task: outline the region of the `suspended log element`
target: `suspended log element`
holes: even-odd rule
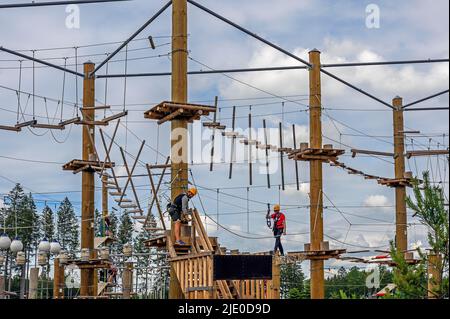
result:
[[[81,118],[80,117],[76,117],[71,119],[70,119],[60,122],[59,125],[64,126],[71,125],[69,124],[74,124],[81,121]]]
[[[432,156],[443,155],[450,155],[450,153],[448,149],[446,150],[424,150],[410,151],[406,153],[406,157],[409,159],[412,157]]]
[[[45,129],[58,130],[65,130],[65,126],[64,126],[60,124],[56,125],[46,124],[40,124],[38,123],[30,126],[33,128]]]
[[[216,112],[216,108],[209,106],[197,104],[183,103],[177,103],[164,101],[143,114],[145,118],[154,120],[158,120],[160,125],[165,122],[177,119],[182,119],[190,121],[199,120],[201,116],[208,116],[211,112]]]
[[[388,157],[393,157],[396,155],[393,153],[383,152],[367,150],[352,149],[351,151],[352,153],[352,157],[355,158],[357,154],[361,154],[372,155]]]
[[[17,128],[22,128],[30,126],[37,124],[37,121],[36,120],[32,120],[30,121],[19,123],[18,123],[14,126]]]
[[[112,115],[101,120],[103,122],[108,123],[115,120],[119,119],[128,115],[128,111],[123,111],[123,112],[116,114]]]
[[[223,132],[224,136],[228,137],[232,137],[231,154],[230,164],[229,169],[229,179],[232,179],[233,168],[233,164],[235,160],[236,136],[237,138],[238,133],[234,132],[235,128],[236,124],[236,106],[233,106],[232,126],[232,130],[233,132]]]
[[[112,107],[110,106],[96,106],[94,107],[84,107],[80,108],[81,111],[94,110],[104,110],[109,109]]]
[[[270,177],[269,156],[269,149],[267,148],[265,148],[266,166],[267,179],[267,183],[269,190],[271,187]],[[263,123],[264,135],[265,144],[268,145],[268,139],[267,130],[266,121],[267,120],[263,119]],[[258,149],[258,146],[257,147]]]
[[[298,163],[299,162],[295,161],[296,180],[297,191],[301,190],[300,189],[299,176],[299,172]],[[292,125],[293,133],[293,150],[290,151],[292,152],[297,148],[296,135],[296,133],[295,124]]]
[[[284,153],[282,152],[280,152],[280,156],[281,172],[282,189],[284,192],[285,188],[285,184],[284,167]],[[282,124],[280,121],[279,125],[279,129],[280,147],[279,149],[283,149],[283,133]]]
[[[211,143],[211,151],[210,170],[212,173],[214,164],[215,142],[215,136],[216,130],[220,125],[221,124],[217,122],[217,112],[214,112],[213,122],[208,124],[211,124],[210,128],[212,128]],[[215,99],[215,107],[217,111],[218,103],[218,96],[216,96]],[[202,124],[204,125],[202,126],[207,127],[209,126],[205,126],[205,123]]]
[[[0,130],[5,130],[9,131],[20,132],[21,130],[21,128],[10,126],[8,126],[0,125]]]
[[[249,135],[247,140],[247,144],[243,143],[248,146],[249,162],[249,185],[253,186],[253,161],[252,144],[250,144],[250,142],[252,139],[253,132],[252,123],[252,119],[251,108],[248,116],[249,128]]]
[[[108,124],[107,122],[99,121],[95,121],[81,120],[74,123],[74,124],[78,125],[93,126],[108,126]]]

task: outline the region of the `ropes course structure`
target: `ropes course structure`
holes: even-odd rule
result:
[[[58,252],[54,259],[54,299],[64,299],[64,274],[72,265],[80,268],[80,286],[75,298],[84,299],[132,298],[139,291],[133,287],[133,274],[150,276],[154,286],[167,286],[168,298],[177,299],[280,299],[280,268],[282,264],[310,262],[311,299],[325,298],[325,262],[332,259],[367,264],[376,263],[395,267],[385,242],[389,228],[377,247],[347,241],[353,226],[395,226],[395,244],[411,264],[418,263],[408,245],[408,228],[417,225],[408,221],[405,190],[413,185],[414,177],[419,175],[417,158],[427,158],[427,166],[432,170],[433,182],[446,185],[449,150],[446,140],[447,134],[424,134],[407,128],[404,123],[404,112],[441,111],[449,108],[418,108],[414,106],[450,93],[445,90],[405,104],[400,96],[389,103],[329,71],[329,69],[372,66],[448,63],[449,59],[422,59],[405,61],[323,64],[320,50],[312,49],[307,60],[277,45],[193,0],[174,0],[168,2],[123,42],[109,42],[69,47],[17,50],[0,47],[1,52],[14,56],[19,60],[0,60],[20,65],[1,69],[18,71],[18,89],[0,85],[0,89],[14,93],[17,98],[16,110],[0,109],[16,115],[16,124],[1,123],[0,131],[22,133],[24,129],[37,136],[43,136],[49,132],[57,145],[66,143],[77,125],[82,127],[82,156],[67,163],[23,159],[13,156],[0,156],[6,160],[59,165],[66,171],[81,175],[81,216],[77,222],[81,225],[81,243],[78,257]],[[188,48],[188,4],[296,61],[298,65],[251,68],[217,69],[194,58]],[[273,237],[250,232],[250,214],[265,214],[264,208],[277,204],[250,199],[250,190],[278,188],[280,203],[282,191],[295,190],[300,196],[304,184],[309,184],[307,205],[285,205],[285,209],[309,212],[309,229],[300,232],[294,231],[286,235],[294,243],[303,243],[303,250],[289,251],[285,257],[270,252],[248,253],[220,246],[219,238],[208,236],[208,225],[241,240],[264,241]],[[395,190],[395,211],[394,222],[345,212],[343,205],[335,205],[329,194],[324,192],[323,163]],[[328,114],[337,111],[364,111],[348,108],[326,107],[322,104],[322,76],[331,79],[381,105],[382,109],[363,110],[369,112],[393,112],[393,135],[379,136],[367,133]],[[236,174],[237,165],[248,165],[248,185],[227,189],[239,191],[239,196],[225,192],[226,186],[212,188],[196,183],[192,168],[202,164],[188,163],[189,150],[188,125],[199,121],[202,129],[210,133],[208,158],[209,174],[214,175],[218,165],[228,165],[228,180],[241,178],[241,167]],[[262,97],[228,99],[216,96],[207,100],[188,102],[188,76],[219,74],[232,82],[266,95]],[[300,71],[309,73],[309,94],[281,95],[229,75],[241,73]],[[132,218],[135,231],[147,237],[145,244],[149,252],[144,254],[133,253],[131,245],[125,245],[121,254],[111,254],[111,247],[117,239],[107,231],[111,209]],[[215,193],[215,197],[199,194],[201,209],[193,208],[181,227],[182,245],[175,242],[174,227],[163,204],[188,191],[190,186]],[[130,103],[129,78],[171,77],[171,98],[157,103]],[[394,177],[384,177],[348,166],[339,159],[346,156],[377,159],[394,166]],[[60,98],[38,95],[36,91],[38,67],[62,72]],[[221,277],[216,269],[232,264],[232,260],[266,263],[271,274],[251,275],[243,271],[238,278]],[[168,57],[172,65],[171,72],[130,73],[132,61]],[[172,11],[173,35],[137,37],[171,7]],[[157,124],[156,149],[128,125],[136,123],[129,120],[131,112],[139,112],[144,123]],[[338,213],[348,226],[343,240],[327,232],[324,210]],[[394,150],[380,151],[360,149],[342,142],[344,136],[366,138],[392,146]],[[305,114],[309,122],[309,141],[299,140],[298,124],[286,121],[285,116]],[[103,230],[101,234],[94,234],[95,191],[101,191],[101,217]],[[115,92],[110,86],[112,79],[123,79],[123,103],[113,105],[107,103]],[[231,214],[246,215],[247,231],[239,231],[222,221]],[[0,9],[80,3],[113,2],[106,1],[59,1],[51,3],[0,5]],[[170,123],[170,155],[162,152],[160,128]],[[172,45],[170,53],[132,58],[130,53],[163,48]],[[340,136],[339,142],[323,134],[323,119],[325,115]],[[118,45],[114,51],[81,55],[79,49],[105,46]],[[265,185],[255,185],[255,164],[258,160],[264,164]],[[73,56],[37,57],[37,53],[74,49]],[[218,162],[220,155],[219,141],[230,146],[229,161]],[[24,92],[24,72],[29,67],[32,73],[31,92]],[[270,164],[276,161],[280,165],[280,184],[274,183]],[[242,209],[242,212],[220,214],[220,203]],[[79,58],[103,57],[103,61],[83,63],[83,71],[79,73]],[[382,257],[359,258],[351,255],[374,251],[383,252]],[[280,106],[280,111],[256,115],[254,110],[274,106]],[[209,212],[202,198],[216,202],[216,216]],[[111,73],[110,63],[123,63],[123,74]],[[120,270],[122,277],[121,283],[110,280],[106,274]],[[95,98],[100,80],[104,80],[103,102]],[[301,180],[301,164],[309,167],[309,181]],[[137,150],[130,152],[129,135],[140,141]],[[349,217],[371,219],[372,224],[355,224]],[[149,259],[148,266],[141,268],[134,266],[139,258]],[[207,70],[188,71],[188,60]],[[239,129],[238,120],[248,121],[247,134]],[[37,297],[37,277],[33,276],[32,296]],[[146,158],[146,150],[157,156],[153,165]],[[44,275],[49,275],[49,261],[43,258]],[[64,131],[69,127],[67,134],[61,140],[55,135],[55,131]],[[147,47],[131,48],[132,44],[146,40]],[[69,91],[68,76],[74,76],[74,91]],[[140,185],[135,181],[140,178],[148,178],[148,184]],[[100,134],[101,151],[96,144],[96,131]],[[250,204],[261,206],[261,210],[250,211]],[[113,133],[109,134],[106,127],[115,122]],[[162,289],[154,292],[159,298],[167,293]],[[82,81],[82,100],[79,99],[79,81]],[[428,138],[428,145],[419,143],[420,138]],[[266,217],[267,227],[273,228],[271,219]],[[349,247],[366,249],[362,251],[348,251]],[[228,109],[232,112],[230,119],[223,115]],[[276,134],[271,134],[271,124],[276,126]],[[168,43],[158,43],[159,39],[171,39]],[[137,106],[148,107],[143,110],[130,109]],[[333,141],[336,145],[323,143],[324,139]],[[294,106],[296,110],[286,111],[286,106]],[[221,200],[220,196],[229,197],[234,201]],[[331,247],[329,241],[345,248]],[[16,264],[22,266],[20,259],[17,253]],[[413,175],[410,160],[415,160]],[[101,183],[101,187],[94,186],[97,178]],[[244,160],[238,161],[237,156],[243,154]],[[324,206],[324,198],[332,205]],[[375,207],[353,206],[358,209]],[[250,101],[239,106],[238,101]],[[233,200],[245,202],[245,207]],[[110,198],[115,205],[109,208]],[[124,59],[114,58],[124,54]],[[437,158],[433,167],[432,157]]]

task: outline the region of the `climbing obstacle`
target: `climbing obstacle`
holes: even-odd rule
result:
[[[182,225],[182,239],[187,245],[177,245],[172,242],[170,230],[163,235],[150,239],[146,241],[146,246],[150,248],[165,249],[169,252],[171,268],[174,270],[173,275],[175,275],[178,288],[183,298],[190,299],[279,299],[279,261],[274,257],[273,267],[275,268],[273,275],[278,276],[275,280],[259,279],[237,280],[216,280],[215,275],[215,260],[214,256],[223,256],[225,253],[218,243],[216,237],[208,237],[197,210],[193,210],[191,225]]]
[[[206,105],[195,104],[187,103],[179,103],[164,101],[144,113],[144,117],[147,119],[158,120],[158,124],[161,125],[169,121],[176,120],[185,120],[190,123],[191,123],[197,120],[200,120],[201,116],[207,116],[211,113],[216,112],[216,108]]]

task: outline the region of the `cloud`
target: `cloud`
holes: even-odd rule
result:
[[[364,205],[372,207],[382,208],[386,206],[390,206],[391,205],[389,200],[386,196],[382,195],[371,195],[364,200]]]

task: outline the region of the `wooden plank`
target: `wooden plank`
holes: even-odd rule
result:
[[[9,126],[0,125],[0,130],[5,130],[9,131],[20,132],[21,130],[21,128],[20,128]]]
[[[179,109],[164,117],[157,122],[159,126],[167,122],[172,120],[181,115],[184,113],[184,109]]]

